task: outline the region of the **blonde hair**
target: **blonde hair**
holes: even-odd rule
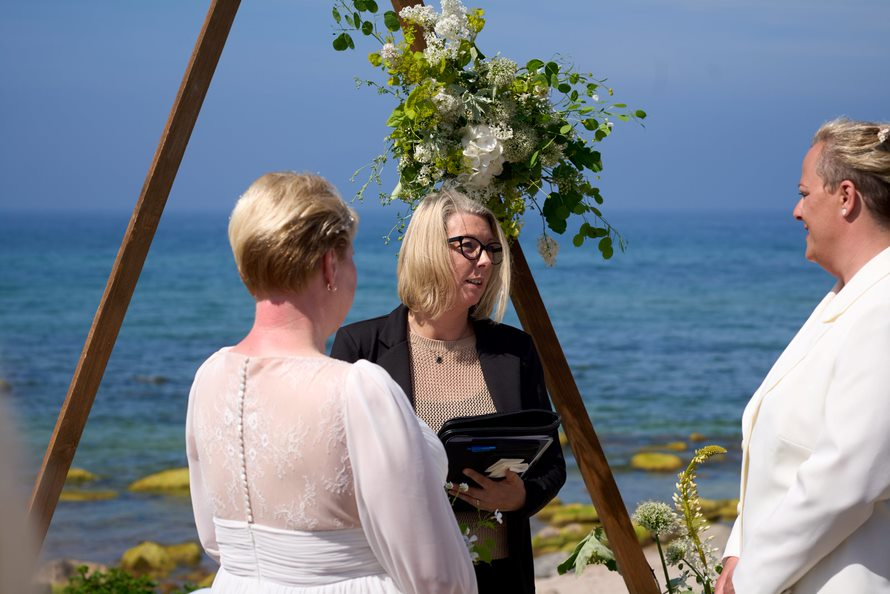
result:
[[[478,319],[491,318],[499,322],[503,317],[509,295],[511,269],[509,249],[505,236],[494,214],[485,206],[454,190],[444,190],[429,195],[423,199],[413,214],[407,229],[399,252],[397,269],[399,298],[410,310],[435,319],[452,308],[456,301],[455,271],[449,248],[446,227],[449,217],[458,213],[476,215],[487,221],[495,238],[504,246],[504,260],[494,267],[479,303],[471,309],[471,317]]]
[[[829,191],[835,191],[843,180],[851,180],[862,195],[863,200],[875,218],[886,226],[890,226],[890,124],[885,123],[852,121],[846,118],[838,118],[822,125],[814,136],[813,145],[823,141],[824,145],[817,167],[817,171]]]
[[[298,291],[304,288],[310,275],[317,269],[324,254],[332,248],[341,257],[350,245],[357,228],[357,214],[343,202],[334,186],[320,176],[308,173],[277,172],[266,174],[253,182],[236,204],[230,218],[228,233],[235,261],[242,280],[250,293],[256,297],[280,291]]]

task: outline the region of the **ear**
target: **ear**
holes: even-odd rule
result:
[[[336,286],[336,279],[339,262],[335,250],[331,249],[324,253],[322,264],[323,281],[327,286]]]
[[[838,187],[838,193],[841,208],[846,209],[846,212],[850,213],[854,213],[857,209],[861,207],[861,195],[852,181],[848,180],[843,180]]]

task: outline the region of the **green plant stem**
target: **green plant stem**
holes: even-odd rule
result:
[[[674,594],[674,589],[672,588],[667,566],[665,558],[660,541],[657,535],[653,537],[657,547],[665,578],[665,583],[669,594]]]

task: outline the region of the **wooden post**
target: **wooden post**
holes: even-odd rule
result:
[[[646,561],[611,471],[582,400],[568,364],[519,243],[515,241],[511,247],[513,266],[512,300],[523,328],[533,337],[544,368],[546,384],[554,404],[562,419],[562,423],[593,503],[597,510],[625,583],[631,594],[661,594],[651,566]],[[406,6],[423,5],[423,0],[390,0],[396,13]],[[420,52],[426,44],[419,35],[411,48]]]
[[[514,240],[511,249],[513,274],[512,301],[523,327],[533,338],[544,368],[546,383],[553,402],[561,417],[563,426],[593,503],[596,508],[628,590],[634,594],[659,594],[659,589],[653,573],[643,554],[629,518],[623,501],[570,369],[519,242]]]
[[[29,512],[37,532],[38,543],[42,546],[78,444],[158,224],[213,75],[241,0],[213,0],[210,6],[154,157],[86,340],[33,489]]]

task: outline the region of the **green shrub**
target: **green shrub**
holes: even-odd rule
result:
[[[145,576],[135,576],[120,568],[110,568],[107,572],[95,571],[88,575],[88,566],[80,566],[77,570],[77,575],[72,576],[67,584],[60,590],[61,594],[156,594],[157,583]],[[188,583],[183,586],[168,592],[168,594],[186,594],[197,589],[196,585]]]

